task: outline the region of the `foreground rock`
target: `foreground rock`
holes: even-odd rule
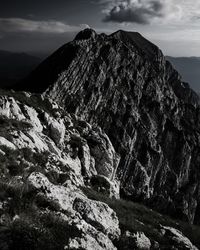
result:
[[[120,245],[120,249],[123,250],[132,250],[136,249],[141,250],[150,250],[151,248],[151,243],[149,239],[147,238],[143,232],[138,232],[135,234],[131,234],[130,232],[126,231],[122,237],[121,240]]]
[[[74,187],[69,185],[65,186],[60,186],[51,184],[47,178],[43,174],[33,172],[28,178],[27,183],[31,192],[32,190],[37,191],[35,196],[36,202],[39,206],[43,204],[49,204],[49,208],[60,213],[60,218],[70,226],[75,227],[77,231],[80,235],[73,238],[71,236],[68,243],[66,240],[67,247],[66,245],[64,249],[79,249],[81,248],[91,250],[95,245],[95,249],[109,249],[111,250],[115,248],[111,240],[115,240],[119,238],[120,234],[119,223],[115,213],[105,204],[101,202],[89,200],[81,191]]]
[[[112,250],[116,249],[113,242],[119,239],[120,235],[119,223],[115,212],[104,203],[88,199],[82,192],[82,188],[89,185],[92,178],[100,175],[108,181],[111,186],[118,183],[115,177],[116,169],[118,165],[117,155],[109,139],[98,127],[94,128],[76,117],[68,114],[61,109],[54,103],[48,101],[39,96],[30,95],[26,93],[3,92],[0,97],[0,160],[1,164],[0,175],[0,250],[18,250],[27,249],[31,250],[52,249],[70,249],[101,250],[105,249]],[[107,196],[119,197],[119,187],[107,192]]]
[[[161,231],[163,236],[164,237],[168,239],[171,245],[174,245],[174,248],[185,250],[189,249],[192,250],[198,250],[198,248],[193,245],[190,240],[186,237],[178,230],[174,228],[170,227],[162,227]]]

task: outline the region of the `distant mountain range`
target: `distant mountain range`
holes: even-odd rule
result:
[[[0,87],[10,87],[30,73],[42,60],[41,58],[37,57],[24,53],[15,53],[7,51],[4,51],[0,50]]]
[[[200,92],[200,57],[179,57],[177,58],[168,56],[165,58],[171,62],[176,69],[181,75],[184,81],[188,82],[193,89],[198,92]]]

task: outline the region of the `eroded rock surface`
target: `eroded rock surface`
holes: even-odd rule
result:
[[[52,102],[38,95],[33,95],[25,93],[3,92],[0,96],[0,166],[0,249],[5,250],[21,249],[39,250],[44,249],[53,250],[58,249],[115,250],[114,241],[119,239],[120,235],[119,222],[115,212],[105,203],[88,199],[81,189],[89,185],[93,176],[103,175],[111,185],[117,182],[115,174],[117,167],[117,155],[109,139],[97,126],[93,127],[75,116],[71,116]],[[119,199],[119,186],[111,194]],[[108,191],[107,195],[112,196]],[[102,161],[102,165],[98,162]]]
[[[111,146],[105,147],[104,159],[98,152],[99,146],[93,147],[93,156],[97,154],[102,157],[98,159],[99,166],[104,166],[104,171],[110,171],[110,167],[114,161],[120,160],[119,166],[116,171],[121,183],[120,187],[122,196],[134,200],[147,202],[160,211],[167,212],[193,222],[199,223],[199,191],[200,133],[199,97],[190,89],[188,84],[181,81],[180,75],[176,72],[157,47],[142,37],[139,33],[119,31],[108,36],[104,34],[97,35],[94,30],[85,30],[78,34],[75,40],[63,46],[43,63],[27,80],[29,84],[29,90],[42,92],[70,112],[74,113],[90,123],[99,125],[108,136],[114,147],[119,157],[114,157]],[[34,87],[37,81],[38,87]],[[108,156],[111,162],[107,160]]]
[[[136,249],[141,250],[150,250],[151,248],[151,242],[148,237],[147,238],[143,232],[138,232],[134,234],[133,234],[128,231],[126,231],[122,237],[121,242],[120,249],[123,250],[132,250]]]
[[[174,228],[168,227],[162,227],[161,232],[162,230],[162,235],[167,238],[168,238],[172,246],[173,244],[175,249],[180,249],[184,250],[188,249],[193,250],[198,250],[198,248],[192,244],[190,240],[186,237],[178,230]]]

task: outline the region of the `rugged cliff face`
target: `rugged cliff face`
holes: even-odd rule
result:
[[[119,31],[108,36],[104,34],[97,35],[93,30],[88,29],[79,33],[74,41],[63,46],[42,64],[38,68],[21,87],[33,91],[44,92],[44,96],[50,97],[69,112],[79,116],[92,124],[97,124],[106,132],[121,160],[117,169],[117,175],[120,181],[121,196],[135,201],[144,201],[162,212],[167,212],[196,223],[200,223],[199,219],[200,193],[199,179],[200,151],[200,125],[199,98],[189,87],[186,83],[182,82],[179,75],[165,59],[161,51],[138,33]]]
[[[174,221],[141,205],[125,201],[119,199],[119,183],[116,178],[116,170],[120,159],[106,134],[97,126],[91,125],[74,115],[70,115],[55,103],[39,95],[32,95],[24,92],[20,93],[1,91],[0,96],[0,223],[0,250],[59,250],[63,249],[76,250],[130,250],[139,249],[143,250],[158,249],[185,249],[197,250],[196,246],[200,246],[200,232],[199,227],[185,225],[184,223]]]

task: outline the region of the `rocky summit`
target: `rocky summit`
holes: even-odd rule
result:
[[[110,35],[98,34],[93,29],[87,29],[80,32],[73,41],[63,46],[47,59],[25,79],[15,87],[16,91],[0,91],[0,98],[0,177],[0,250],[53,250],[68,249],[91,250],[174,249],[197,249],[200,245],[200,156],[200,112],[199,107],[200,99],[165,58],[159,48],[135,32],[118,31]],[[166,215],[172,215],[172,219]]]

